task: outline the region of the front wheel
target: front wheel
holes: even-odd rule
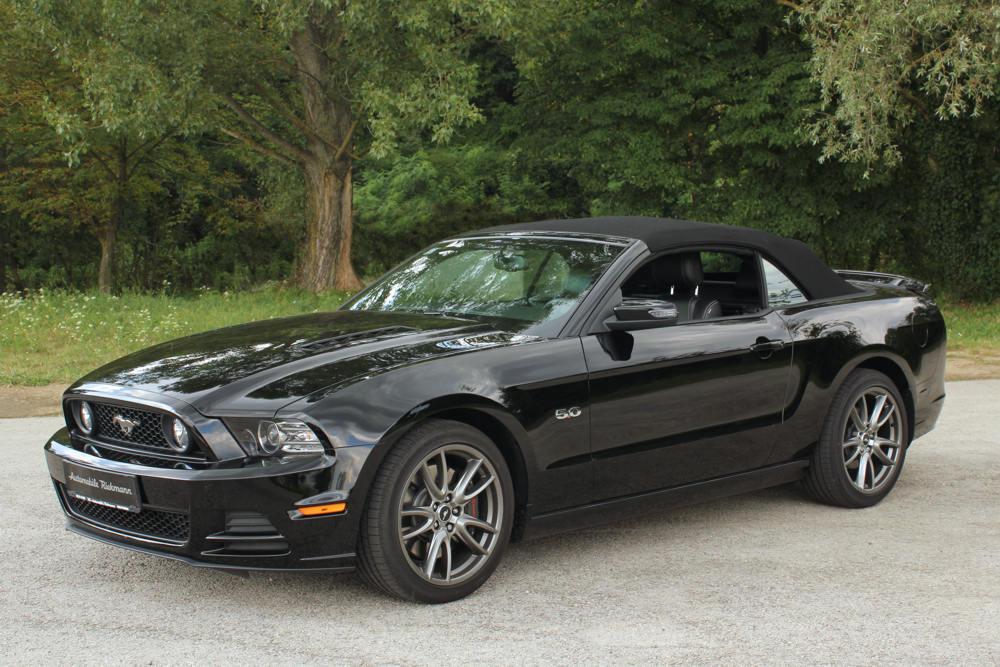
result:
[[[360,572],[369,582],[396,597],[427,603],[449,602],[467,596],[484,583],[496,568],[510,538],[514,512],[513,483],[499,448],[480,431],[457,421],[430,420],[406,434],[387,456],[375,478],[361,529],[359,552]]]
[[[881,501],[891,491],[897,480],[904,462],[908,440],[908,421],[904,403],[898,389],[888,377],[874,370],[860,369],[850,374],[834,397],[804,482],[805,489],[817,499],[830,504],[852,508],[869,507]]]

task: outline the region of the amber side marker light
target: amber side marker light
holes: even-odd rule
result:
[[[345,512],[347,508],[347,502],[338,502],[328,504],[297,507],[298,512],[303,516],[316,516],[334,514],[339,514]]]

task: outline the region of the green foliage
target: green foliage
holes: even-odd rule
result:
[[[456,201],[472,201],[483,221],[506,217],[525,219],[608,214],[644,214],[686,217],[762,228],[805,240],[835,267],[908,272],[935,283],[940,289],[963,298],[995,298],[998,294],[996,164],[997,111],[984,101],[982,118],[946,122],[923,116],[899,131],[900,167],[865,177],[864,165],[822,160],[821,149],[802,141],[802,127],[822,105],[821,92],[810,75],[812,56],[795,24],[789,24],[781,7],[733,0],[680,4],[594,2],[585,16],[568,23],[561,47],[534,54],[531,69],[518,70],[512,94],[502,72],[492,72],[482,97],[489,112],[486,126],[467,131],[443,152],[451,156],[488,155],[489,161],[448,171],[446,157],[412,153],[367,173],[358,198],[362,240],[384,233],[386,219],[399,231],[410,227],[416,234],[402,237],[420,242],[419,233],[432,228],[438,237],[450,230],[476,227]],[[487,49],[493,63],[517,62],[517,49]],[[435,192],[434,181],[447,184]]]
[[[994,102],[985,107],[983,117],[952,120],[945,124],[929,119],[916,123],[903,134],[902,153],[906,158],[894,174],[891,189],[887,188],[885,200],[892,202],[894,218],[886,222],[895,230],[898,252],[886,251],[886,259],[898,269],[925,276],[936,283],[940,292],[967,299],[991,299],[1000,295],[1000,154],[997,150],[997,138],[1000,133],[1000,104]]]
[[[940,119],[952,119],[967,115],[978,116],[987,112],[986,104],[995,97],[1000,81],[1000,5],[994,0],[935,0],[931,2],[897,2],[882,0],[811,0],[797,7],[797,18],[805,26],[812,48],[812,72],[821,89],[823,108],[810,125],[810,137],[823,147],[823,158],[834,157],[871,164],[881,159],[894,165],[902,156],[897,144],[900,130],[921,115],[933,114]]]
[[[292,276],[305,237],[307,186],[299,166],[268,153],[290,154],[335,139],[323,133],[345,125],[341,116],[311,118],[292,41],[306,23],[317,26],[324,53],[332,60],[321,89],[348,106],[357,125],[344,148],[353,156],[355,265],[370,278],[437,238],[474,228],[520,220],[607,214],[666,215],[753,226],[806,240],[833,266],[912,273],[953,299],[996,299],[1000,294],[1000,101],[996,100],[999,21],[996,2],[945,0],[901,4],[868,0],[762,3],[751,0],[634,1],[352,2],[281,0],[163,3],[0,0],[0,288],[90,288],[97,281],[100,234],[121,202],[115,265],[125,290],[241,289]],[[107,173],[122,142],[141,151],[125,162],[130,177],[123,183]],[[260,128],[239,121],[229,100],[260,121]]]
[[[143,135],[169,126],[177,132],[191,132],[221,120],[211,115],[226,108],[226,96],[243,95],[249,111],[273,111],[284,118],[273,130],[286,130],[299,114],[308,126],[310,109],[301,115],[295,99],[302,96],[290,87],[302,73],[314,75],[309,58],[325,59],[311,95],[324,95],[365,121],[372,156],[380,157],[392,150],[400,134],[426,129],[434,142],[446,141],[459,127],[481,119],[481,112],[468,98],[476,83],[476,68],[465,56],[476,35],[509,33],[515,29],[511,17],[517,4],[521,12],[531,11],[530,2],[425,2],[421,0],[360,2],[293,0],[163,2],[153,5],[124,0],[69,2],[65,0],[14,0],[17,18],[25,33],[51,45],[58,58],[80,75],[89,118],[55,104],[50,114],[59,134],[75,137],[94,120],[108,131]],[[335,129],[313,127],[288,142],[304,148],[314,133]],[[296,40],[303,36],[316,51],[300,49]],[[323,99],[306,100],[306,104],[322,104]]]
[[[366,170],[354,193],[358,219],[358,242],[355,247],[356,263],[366,275],[377,275],[435,240],[467,230],[514,221],[513,215],[505,211],[500,195],[500,175],[497,170],[497,161],[504,158],[503,152],[485,144],[471,143],[447,150],[419,151],[389,162],[383,168]]]
[[[174,39],[175,31],[190,31],[196,27],[197,18],[191,13],[172,16],[171,31],[165,30],[164,22],[128,10],[136,4],[131,2],[70,2],[54,0],[50,2],[11,2],[13,21],[11,27],[19,48],[32,43],[50,53],[52,62],[35,64],[64,69],[66,79],[61,87],[47,89],[41,99],[43,116],[66,146],[69,163],[75,163],[82,152],[106,137],[132,137],[137,143],[168,134],[188,134],[199,129],[201,118],[197,82],[190,74],[204,50],[190,45],[181,50]]]
[[[420,0],[260,0],[250,3],[240,0],[137,3],[132,0],[5,0],[11,4],[16,34],[48,46],[58,63],[74,74],[68,101],[42,95],[40,112],[66,145],[71,165],[108,134],[116,147],[114,206],[99,233],[102,249],[100,288],[109,290],[115,236],[123,218],[131,170],[126,142],[150,138],[152,148],[167,138],[210,128],[238,141],[264,157],[298,168],[305,185],[306,222],[303,247],[296,263],[298,283],[315,290],[360,285],[348,258],[352,224],[350,203],[353,161],[362,153],[377,159],[389,155],[402,135],[423,135],[432,145],[447,142],[457,129],[482,120],[481,110],[469,99],[477,83],[477,65],[468,58],[469,46],[482,36],[512,35],[523,29],[544,30],[537,15],[525,22],[535,5],[560,6],[550,0],[452,0],[443,3]]]

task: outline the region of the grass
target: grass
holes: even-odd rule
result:
[[[344,301],[347,295],[338,293],[315,295],[300,291],[270,287],[265,289],[235,293],[206,291],[182,297],[163,294],[130,294],[112,296],[90,293],[38,291],[26,295],[0,294],[0,385],[43,385],[53,383],[68,384],[96,367],[132,351],[183,335],[255,320],[334,309]]]
[[[334,309],[347,298],[345,294],[331,293],[318,296],[300,291],[270,287],[265,289],[235,293],[206,291],[187,296],[172,296],[164,294],[131,294],[112,296],[89,293],[39,291],[25,295],[0,294],[0,385],[43,385],[53,383],[68,384],[101,364],[148,345],[192,333],[254,320]],[[942,306],[948,326],[950,349],[975,354],[1000,355],[1000,302],[977,304],[944,302]]]
[[[989,303],[965,303],[945,302],[941,304],[948,330],[948,350],[962,351],[995,355],[1000,354],[1000,301]]]

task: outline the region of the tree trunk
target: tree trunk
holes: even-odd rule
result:
[[[104,294],[110,294],[115,288],[114,274],[115,270],[115,258],[117,246],[117,233],[122,223],[124,216],[125,199],[124,192],[124,180],[119,185],[117,193],[112,203],[112,210],[110,219],[107,224],[99,227],[96,232],[101,248],[101,255],[98,276],[98,290]]]
[[[115,246],[117,230],[113,223],[100,228],[97,232],[98,239],[101,247],[101,253],[98,277],[98,288],[101,293],[106,294],[110,294],[114,286],[114,282],[113,278]]]
[[[297,64],[299,83],[305,115],[305,149],[297,151],[296,161],[302,166],[305,180],[308,219],[304,246],[300,255],[297,273],[300,286],[315,292],[330,290],[356,291],[363,286],[351,264],[351,248],[353,221],[351,144],[355,127],[350,102],[338,89],[332,74],[334,66],[324,48],[337,41],[340,28],[335,10],[314,7],[303,29],[292,36],[290,47]]]
[[[358,291],[363,285],[356,275],[351,262],[351,249],[353,218],[352,213],[352,178],[350,162],[338,169],[327,167],[322,159],[304,165],[308,217],[306,235],[303,250],[299,258],[298,281],[303,288],[316,292],[329,290]]]
[[[8,285],[7,278],[8,268],[8,255],[7,250],[8,244],[7,239],[7,235],[2,233],[0,229],[0,258],[0,293],[6,292]]]
[[[96,232],[101,248],[101,255],[98,276],[98,288],[101,293],[110,294],[114,288],[114,277],[117,234],[124,220],[126,200],[126,188],[129,177],[128,162],[127,140],[123,137],[118,143],[116,155],[115,195],[112,204],[111,214],[108,223],[99,227]]]

